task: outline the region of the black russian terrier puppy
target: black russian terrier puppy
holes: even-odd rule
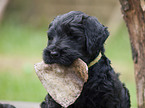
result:
[[[93,17],[87,15],[82,12],[76,11],[71,11],[71,12],[58,16],[53,20],[49,26],[48,35],[48,44],[43,53],[43,59],[46,64],[50,64],[55,63],[66,65],[70,65],[75,59],[80,58],[89,65],[90,61],[91,63],[101,52],[101,57],[98,62],[89,68],[88,72],[89,76],[88,80],[84,85],[83,90],[81,94],[74,104],[71,105],[67,108],[130,108],[130,96],[127,88],[120,81],[118,77],[118,74],[116,74],[110,65],[110,63],[109,59],[105,56],[104,51],[104,45],[103,45],[105,41],[109,35],[109,31],[108,33],[107,28],[98,22],[97,18]],[[45,97],[45,101],[41,103],[41,108],[61,108],[61,106],[53,100],[49,94]]]

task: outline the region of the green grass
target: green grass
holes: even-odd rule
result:
[[[4,72],[0,72],[0,85],[3,85],[1,86],[0,87],[0,94],[1,92],[0,99],[3,100],[10,100],[23,101],[21,100],[26,101],[34,101],[39,102],[43,100],[46,94],[46,92],[43,88],[43,87],[40,83],[40,82],[37,77],[37,76],[31,73],[31,74],[24,73],[20,74],[16,74],[16,73],[14,74],[10,71],[12,70],[8,70]]]
[[[45,28],[34,28],[32,24],[31,26],[25,25],[15,24],[15,22],[7,22],[9,23],[4,23],[0,27],[0,58],[1,62],[0,63],[0,100],[7,100],[28,101],[32,101],[41,102],[44,98],[46,94],[45,90],[38,79],[33,68],[33,64],[37,62],[41,61],[43,48],[44,49],[46,47],[47,41],[46,34],[47,28],[47,24]],[[132,107],[132,108],[136,108],[137,105],[136,100],[136,92],[135,85],[133,68],[133,64],[130,47],[129,39],[127,31],[125,27],[125,25],[121,25],[119,30],[114,36],[110,36],[106,43],[105,47],[106,49],[106,54],[111,61],[112,62],[112,66],[116,72],[122,73],[121,74],[120,79],[125,83],[129,90],[131,95]]]
[[[0,58],[1,62],[0,69],[0,100],[7,100],[28,101],[42,101],[47,93],[46,92],[42,85],[37,77],[33,68],[33,64],[37,62],[41,61],[41,57],[42,53],[44,47],[46,47],[47,41],[46,36],[47,26],[46,29],[41,28],[34,28],[31,26],[23,25],[18,25],[13,22],[8,23],[10,24],[6,23],[0,26]]]
[[[41,52],[42,53],[43,48],[46,46],[47,42],[46,36],[47,26],[46,29],[39,28],[35,29],[31,26],[29,26],[23,25],[25,26],[19,25],[15,25],[14,23],[6,24],[8,23],[4,24],[0,27],[0,33],[1,37],[0,38],[0,53],[3,54],[14,54],[29,55],[27,56],[33,55],[37,55]]]

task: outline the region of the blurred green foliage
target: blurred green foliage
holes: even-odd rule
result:
[[[3,54],[22,54],[30,56],[31,55],[38,55],[41,51],[42,53],[43,48],[46,44],[47,41],[46,38],[47,24],[45,29],[39,28],[34,28],[32,27],[33,25],[30,26],[22,25],[15,24],[14,22],[8,22],[10,23],[5,23],[1,25],[0,30],[0,36],[1,34],[0,41],[0,53]]]
[[[37,78],[33,73],[30,74],[22,72],[21,74],[14,73],[10,72],[14,70],[11,70],[13,69],[5,71],[0,71],[0,85],[3,85],[1,86],[0,87],[0,100],[7,100],[24,101],[34,101],[38,102],[42,101],[47,93],[46,92],[43,88],[43,87],[40,83],[40,82]]]
[[[44,98],[46,94],[45,90],[38,79],[33,68],[33,64],[42,60],[42,52],[45,47],[46,47],[47,41],[46,30],[47,32],[47,25],[41,28],[34,28],[33,25],[25,25],[17,24],[13,21],[9,21],[2,24],[1,23],[0,30],[0,58],[1,62],[0,67],[0,100],[7,100],[28,101],[32,101],[41,102]],[[135,108],[137,104],[136,103],[136,94],[134,76],[133,68],[133,64],[131,56],[131,52],[128,34],[126,28],[124,24],[122,24],[116,34],[115,33],[112,37],[111,33],[110,36],[105,45],[106,50],[106,54],[111,61],[112,65],[116,72],[122,73],[120,77],[121,79],[126,85],[129,89],[131,95],[132,107]]]
[[[0,100],[7,100],[28,101],[42,101],[47,93],[41,84],[39,80],[35,74],[33,67],[33,64],[40,61],[42,57],[41,57],[43,49],[46,45],[47,43],[46,34],[47,28],[47,24],[45,29],[41,28],[35,28],[31,27],[34,25],[23,25],[17,24],[12,21],[8,22],[4,22],[0,27],[0,61],[1,59],[0,68]]]

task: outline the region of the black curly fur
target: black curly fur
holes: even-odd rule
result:
[[[75,59],[80,58],[88,64],[98,56],[101,51],[102,55],[102,56],[100,60],[94,65],[90,67],[88,72],[89,76],[88,81],[85,83],[81,94],[74,104],[71,105],[67,108],[130,108],[130,98],[128,90],[123,83],[121,83],[118,77],[118,74],[116,74],[110,65],[110,60],[105,56],[104,51],[104,45],[103,45],[105,41],[109,35],[109,31],[108,33],[107,28],[98,22],[97,18],[93,17],[87,15],[82,12],[76,11],[72,11],[70,12],[56,17],[52,22],[49,27],[48,34],[48,38],[49,38],[47,47],[44,50],[43,55],[43,59],[46,64],[50,64],[55,63],[66,65],[70,65]],[[48,94],[45,99],[46,100],[41,103],[41,108],[61,108],[61,106],[53,100],[49,94]]]
[[[0,103],[0,108],[17,108],[12,105],[8,104],[4,104]]]

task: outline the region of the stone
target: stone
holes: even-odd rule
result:
[[[73,104],[80,95],[83,88],[84,83],[87,82],[88,76],[88,69],[87,64],[80,59],[77,59],[70,66],[66,66],[58,64],[45,64],[43,61],[34,65],[35,70],[38,77],[44,87],[53,99],[63,107],[67,108],[69,105]]]

